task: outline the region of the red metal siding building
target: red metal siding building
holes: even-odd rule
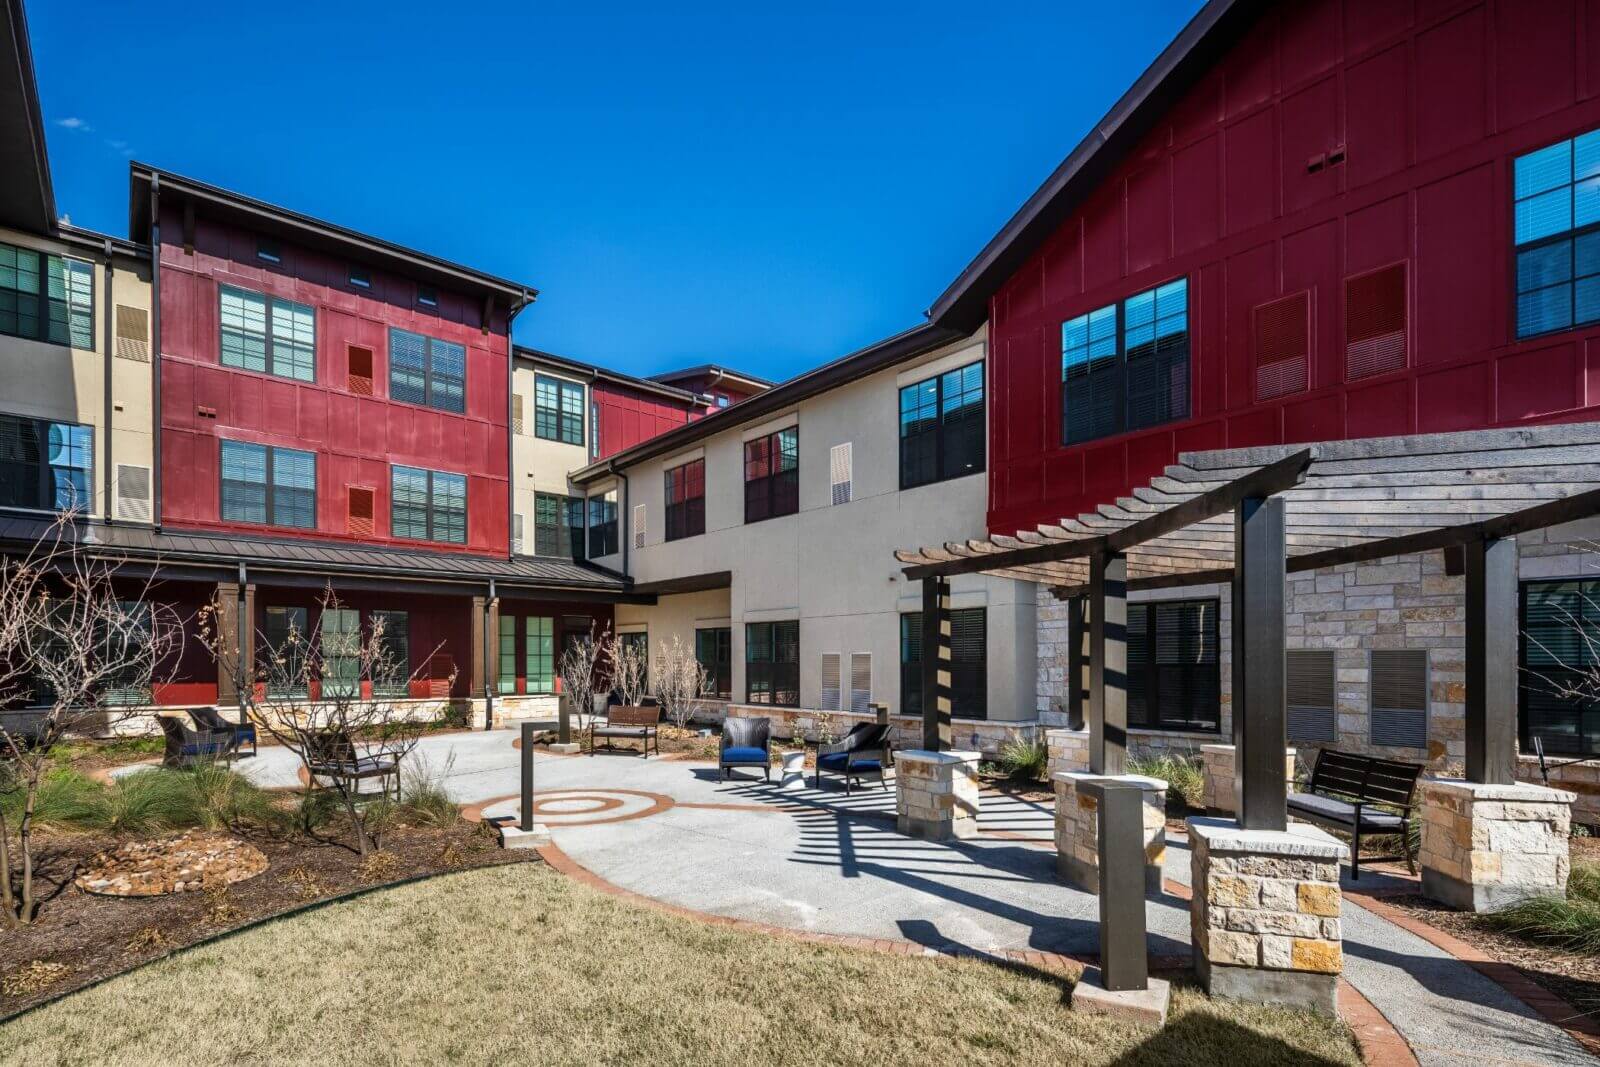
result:
[[[1414,3],[1409,0],[1311,0],[1290,5],[1210,4],[1180,39],[934,309],[934,321],[971,328],[977,299],[986,298],[992,343],[989,528],[1002,534],[1091,509],[1155,475],[1181,451],[1587,419],[1600,409],[1600,324],[1517,341],[1513,206],[1513,158],[1600,127],[1600,8],[1567,0]],[[1065,447],[1062,428],[1063,322],[1181,277],[1188,283],[1188,416],[1179,420]]]
[[[592,453],[591,458],[603,459],[686,422],[707,410],[705,406],[691,401],[680,402],[632,389],[625,385],[596,380],[591,390],[597,418],[596,425],[598,452]]]

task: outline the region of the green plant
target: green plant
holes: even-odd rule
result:
[[[1571,868],[1566,897],[1541,896],[1517,904],[1503,911],[1481,917],[1481,921],[1493,928],[1527,939],[1574,951],[1592,954],[1600,953],[1600,864],[1576,864]]]
[[[273,828],[283,826],[285,817],[270,795],[230,768],[218,763],[203,763],[186,773],[195,795],[199,825],[212,830],[226,829],[244,823]]]
[[[1180,800],[1186,809],[1199,810],[1204,807],[1203,793],[1204,773],[1197,760],[1175,755],[1161,755],[1130,758],[1126,765],[1127,772],[1165,780],[1168,784],[1168,800],[1169,808],[1173,806],[1173,797]]]
[[[999,754],[999,764],[1009,776],[1020,779],[1041,780],[1045,778],[1048,769],[1049,757],[1047,745],[1040,741],[1018,737],[1007,741],[1002,747]]]
[[[35,804],[34,821],[40,825],[66,829],[93,827],[104,807],[105,786],[77,771],[69,769],[57,769],[46,774],[41,782]],[[25,799],[24,790],[17,788],[0,793],[0,809],[7,823],[13,825],[20,819]]]
[[[88,820],[87,826],[117,835],[153,832],[200,825],[202,821],[202,800],[186,772],[166,769],[139,770],[122,776],[104,790],[99,811]]]
[[[339,808],[337,798],[327,790],[314,789],[300,794],[293,815],[295,823],[302,832],[309,833],[326,825],[338,814]]]
[[[442,783],[451,773],[454,763],[454,754],[447,757],[442,768],[436,772],[425,757],[419,753],[413,756],[411,772],[401,774],[401,814],[405,820],[415,825],[443,826],[452,824],[460,818],[460,809],[450,798]]]

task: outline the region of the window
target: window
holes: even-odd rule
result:
[[[465,346],[398,329],[390,328],[390,395],[392,399],[457,413],[464,413]]]
[[[986,608],[953,610],[949,614],[952,633],[952,718],[985,719],[987,690],[986,675]],[[901,614],[901,696],[904,715],[919,715],[923,714],[922,687],[922,612]]]
[[[752,523],[775,517],[792,514],[798,512],[798,427],[791,427],[744,443],[745,480],[745,523]]]
[[[371,281],[370,272],[365,268],[351,266],[349,270],[348,278],[351,285],[360,288],[371,289]]]
[[[257,238],[257,255],[259,259],[275,264],[281,263],[281,247],[277,241],[265,238]]]
[[[981,361],[899,389],[900,448],[900,486],[901,490],[983,471],[985,458],[984,393],[984,365]]]
[[[94,350],[93,307],[93,267],[87,263],[0,243],[0,334],[51,342],[87,350]]]
[[[1187,325],[1187,280],[1182,278],[1072,319],[1062,324],[1062,394],[1063,442],[1073,444],[1185,418],[1189,412],[1189,343]]]
[[[649,692],[648,651],[648,632],[631,632],[619,634],[619,639],[623,647],[632,649],[638,657],[643,669],[641,675],[641,683],[644,692]]]
[[[746,623],[746,703],[790,707],[799,707],[799,621]]]
[[[526,692],[531,693],[546,694],[554,692],[554,620],[550,617],[529,616],[525,620],[525,664]]]
[[[153,629],[153,607],[150,603],[135,601],[117,601],[116,612],[119,617],[116,637],[111,636],[110,628],[102,632],[100,654],[102,665],[113,662],[117,665],[108,669],[101,698],[107,706],[141,706],[151,704],[153,700],[149,677],[131,664],[140,658],[141,650],[148,648]]]
[[[731,640],[731,629],[724,627],[700,628],[696,630],[696,659],[706,672],[707,688],[705,695],[729,701],[732,697]]]
[[[535,437],[581,446],[584,441],[583,413],[584,405],[582,384],[540,375],[535,377]]]
[[[438,296],[437,291],[434,287],[418,285],[417,290],[417,303],[424,306],[433,307],[438,307]]]
[[[1334,651],[1328,650],[1288,650],[1286,654],[1286,737],[1291,742],[1334,742],[1338,741]]]
[[[316,528],[316,455],[310,452],[225,440],[221,444],[221,515],[224,520],[255,524],[311,529]]]
[[[570,497],[554,494],[536,493],[534,513],[534,551],[535,555],[577,559],[583,557],[584,521],[584,498]]]
[[[588,498],[589,519],[588,542],[588,557],[592,559],[616,553],[619,549],[617,493],[614,489],[601,495]]]
[[[223,365],[307,382],[315,380],[315,311],[310,306],[226,286],[219,286],[220,361]]]
[[[1600,320],[1600,133],[1599,129],[1518,157],[1514,161],[1514,238],[1516,249],[1516,337],[1523,338]]]
[[[465,475],[406,467],[392,466],[391,524],[393,537],[465,544],[467,495]]]
[[[407,611],[379,610],[371,612],[371,617],[378,651],[373,666],[373,695],[378,697],[405,698],[409,696],[409,682],[411,671],[409,660],[409,621]]]
[[[720,409],[729,407],[730,401],[728,396],[721,394],[716,394],[716,406]]]
[[[601,454],[601,433],[600,410],[598,401],[591,401],[590,410],[590,460],[597,460]]]
[[[322,677],[321,694],[324,698],[349,697],[359,696],[361,677],[361,642],[359,614],[356,610],[343,608],[325,608],[322,612],[319,632]]]
[[[1427,650],[1374,650],[1369,654],[1370,738],[1372,745],[1422,749],[1427,742],[1429,658]]]
[[[1519,734],[1521,751],[1530,752],[1537,737],[1547,753],[1585,757],[1600,754],[1600,702],[1573,693],[1594,694],[1586,680],[1593,677],[1600,658],[1600,579],[1522,582],[1519,690]]]
[[[1214,732],[1220,730],[1219,600],[1200,599],[1127,604],[1128,726],[1154,729]]]
[[[498,692],[505,694],[514,694],[517,690],[517,619],[510,615],[500,615],[499,619],[498,652]]]
[[[270,664],[264,671],[268,697],[305,699],[310,696],[306,684],[305,655],[309,638],[307,624],[308,612],[305,607],[269,607],[265,611],[258,661]]]
[[[49,510],[92,509],[93,427],[0,414],[0,506]]]
[[[704,459],[698,459],[664,472],[666,516],[665,539],[671,541],[705,533],[705,498]]]

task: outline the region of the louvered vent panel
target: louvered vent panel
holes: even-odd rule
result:
[[[375,492],[372,488],[356,486],[347,486],[347,530],[351,535],[369,537],[374,535]]]
[[[1347,278],[1345,284],[1346,379],[1354,379],[1401,369],[1407,365],[1406,318],[1406,265],[1402,263]]]
[[[838,711],[841,707],[841,656],[837,653],[823,653],[821,657],[821,681],[819,702],[822,710]]]
[[[146,310],[119,304],[115,310],[115,332],[116,336],[115,355],[121,358],[141,362],[150,362],[149,333],[149,314]]]
[[[1370,708],[1371,742],[1375,745],[1424,749],[1427,740],[1428,654],[1425,650],[1373,650],[1370,654]]]
[[[349,345],[347,349],[347,390],[353,394],[368,396],[373,395],[373,354],[371,349],[363,346]]]
[[[1335,669],[1334,652],[1327,650],[1291,650],[1286,653],[1287,736],[1290,741],[1305,742],[1333,742],[1337,740]]]
[[[524,420],[523,397],[518,394],[513,394],[511,401],[511,426],[513,434],[520,434],[524,432]]]
[[[513,515],[512,539],[512,552],[520,555],[523,551],[523,516],[520,514]]]
[[[1309,322],[1309,292],[1303,291],[1257,307],[1254,311],[1254,349],[1256,373],[1256,396],[1259,401],[1306,390],[1307,385]]]
[[[851,441],[833,446],[830,450],[830,466],[831,500],[833,506],[849,502],[853,494],[853,447]]]
[[[858,713],[866,713],[871,699],[871,654],[853,653],[850,660],[850,677],[851,685],[849,710]]]
[[[150,467],[118,464],[116,468],[115,504],[117,517],[128,521],[151,522],[151,502]]]
[[[645,505],[639,504],[632,508],[632,529],[633,547],[637,549],[645,548],[646,530],[645,521]]]

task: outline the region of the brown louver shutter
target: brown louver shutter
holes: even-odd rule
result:
[[[372,488],[356,486],[347,486],[348,515],[347,528],[349,533],[359,536],[372,536],[374,532],[374,502],[375,494]]]
[[[1259,401],[1306,390],[1307,384],[1309,321],[1309,291],[1302,291],[1259,306],[1254,309],[1253,335],[1256,378],[1256,396]]]
[[[1428,671],[1428,653],[1424,650],[1373,650],[1370,654],[1370,736],[1373,745],[1424,749],[1427,739]]]
[[[1296,742],[1334,742],[1338,740],[1336,710],[1335,664],[1334,652],[1329,650],[1290,650],[1286,654],[1287,739]]]
[[[1406,265],[1400,263],[1347,278],[1345,284],[1346,379],[1355,379],[1401,369],[1407,365],[1406,320]]]
[[[371,349],[363,346],[349,345],[347,349],[348,371],[347,388],[352,394],[368,396],[373,395],[373,354]]]

